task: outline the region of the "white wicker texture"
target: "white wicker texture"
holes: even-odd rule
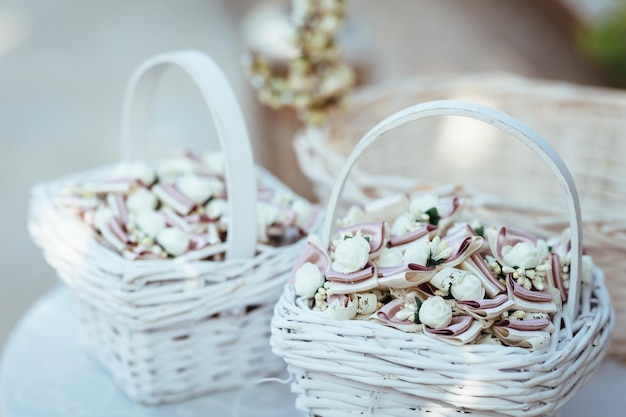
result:
[[[550,143],[566,163],[576,182],[581,201],[585,249],[604,272],[617,319],[617,324],[608,355],[626,359],[626,282],[622,272],[626,267],[626,173],[626,93],[618,90],[527,78],[508,74],[480,74],[453,78],[407,79],[365,88],[355,93],[347,107],[332,114],[327,125],[320,129],[304,129],[295,136],[294,143],[300,166],[313,185],[316,195],[323,204],[327,200],[338,173],[357,140],[378,121],[392,113],[413,104],[436,99],[455,99],[468,100],[498,108],[529,125]],[[500,143],[501,132],[463,120],[439,118],[399,128],[389,134],[389,140],[377,144],[358,161],[341,199],[346,204],[359,204],[371,197],[412,189],[431,188],[446,193],[459,184],[484,210],[485,216],[504,224],[509,224],[543,237],[552,236],[560,232],[567,223],[562,199],[553,191],[559,187],[533,155],[517,143]],[[468,140],[469,147],[454,141],[458,137]],[[416,141],[415,137],[433,139]]]
[[[42,249],[46,259],[70,289],[74,299],[82,337],[91,351],[112,375],[129,397],[141,403],[154,404],[183,400],[205,393],[256,383],[258,379],[284,372],[284,363],[271,355],[269,343],[269,324],[273,307],[280,294],[288,273],[302,246],[301,241],[277,248],[256,243],[256,181],[275,191],[289,191],[287,187],[266,171],[253,165],[252,154],[244,121],[226,78],[210,58],[195,51],[179,51],[154,57],[138,68],[130,83],[124,112],[125,128],[124,140],[130,140],[130,121],[144,117],[159,75],[168,67],[178,67],[186,71],[197,84],[212,112],[225,157],[225,172],[230,203],[228,240],[223,246],[170,259],[131,261],[102,245],[88,226],[57,203],[56,198],[64,184],[100,177],[116,169],[116,165],[103,167],[36,185],[32,190],[29,229],[34,240]],[[226,250],[225,261],[204,261],[210,251],[219,252]],[[126,143],[125,151],[137,145]]]
[[[548,346],[535,351],[500,345],[473,345],[453,346],[420,334],[411,334],[373,322],[358,320],[334,320],[322,313],[313,311],[296,296],[291,286],[287,285],[274,311],[271,342],[274,353],[285,359],[292,377],[292,389],[298,396],[296,406],[311,415],[323,417],[353,415],[405,416],[414,415],[451,416],[462,414],[481,416],[532,416],[555,415],[588,379],[602,360],[608,348],[614,324],[614,316],[601,269],[596,268],[592,284],[580,285],[581,236],[580,211],[576,190],[569,171],[551,147],[532,131],[500,112],[471,103],[452,101],[435,101],[410,107],[385,119],[362,138],[348,158],[331,192],[322,231],[322,246],[326,245],[332,232],[340,194],[351,168],[363,151],[393,128],[415,119],[437,115],[457,115],[474,118],[501,128],[526,144],[550,166],[565,194],[569,216],[568,223],[572,231],[572,283],[567,304],[554,317],[555,331]]]

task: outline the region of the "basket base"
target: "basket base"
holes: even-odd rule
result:
[[[149,330],[132,330],[111,321],[109,317],[92,305],[73,296],[75,310],[79,325],[79,337],[89,353],[109,372],[128,397],[137,402],[147,405],[155,405],[186,400],[213,392],[223,391],[255,385],[262,378],[280,375],[286,370],[285,362],[272,354],[269,344],[269,327],[272,305],[261,306],[251,311],[234,314],[225,314],[192,323],[185,323],[165,328]]]

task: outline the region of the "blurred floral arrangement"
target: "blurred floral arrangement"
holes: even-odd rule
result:
[[[256,91],[260,102],[274,109],[285,108],[293,108],[298,119],[305,124],[322,124],[328,109],[340,103],[354,85],[355,78],[353,69],[342,60],[341,52],[336,38],[343,25],[346,14],[345,0],[293,0],[291,4],[291,17],[294,27],[293,43],[299,53],[286,63],[286,74],[280,76],[275,74],[270,61],[256,53],[252,52],[244,56],[244,66],[251,84]]]

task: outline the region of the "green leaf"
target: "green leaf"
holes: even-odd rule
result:
[[[422,305],[422,304],[421,300],[417,297],[415,297],[415,300],[417,308],[414,317],[414,322],[417,324],[422,324],[419,318],[419,311]]]
[[[484,225],[483,227],[482,225],[478,227],[473,230],[477,233],[476,234],[482,237],[484,237]]]
[[[428,210],[425,213],[429,215],[429,223],[433,225],[438,225],[440,218],[438,211],[436,207],[433,207]]]
[[[369,236],[364,236],[364,239],[369,243],[371,239],[371,237]]]

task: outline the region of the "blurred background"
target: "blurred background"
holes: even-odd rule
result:
[[[240,101],[249,126],[257,162],[274,172],[299,194],[314,199],[308,183],[299,170],[290,143],[299,123],[289,110],[276,111],[260,105],[240,63],[243,54],[252,48],[278,61],[288,52],[289,1],[219,0],[188,0],[181,2],[154,0],[91,2],[76,0],[1,0],[0,5],[0,282],[0,347],[4,344],[12,328],[32,303],[58,281],[27,233],[29,190],[32,184],[116,161],[119,154],[120,109],[126,81],[138,63],[156,53],[178,49],[195,48],[211,54],[223,67]],[[508,0],[431,1],[423,0],[348,0],[348,17],[340,40],[345,56],[357,69],[357,81],[361,86],[407,76],[442,76],[488,72],[504,72],[579,84],[623,88],[626,83],[625,14],[617,11],[620,0]],[[163,144],[194,148],[210,147],[212,127],[193,87],[182,75],[171,73],[159,93],[152,131],[157,152]]]

